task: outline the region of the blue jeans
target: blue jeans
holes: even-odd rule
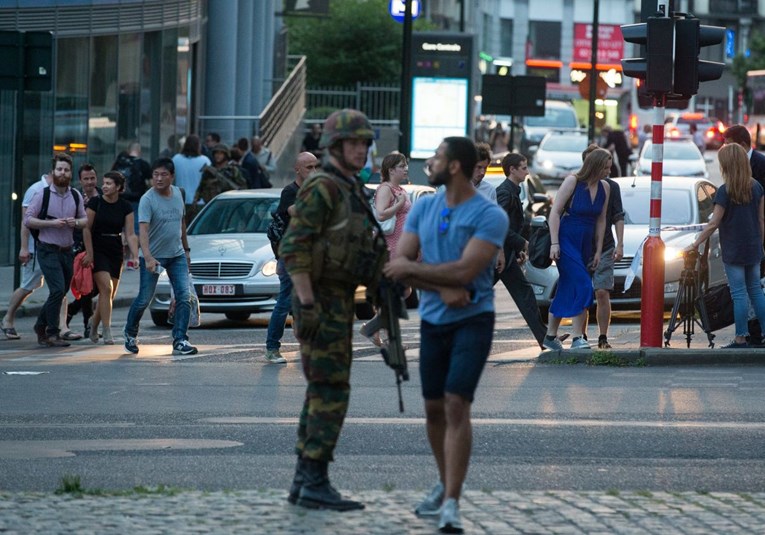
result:
[[[189,271],[185,254],[171,258],[157,258],[158,262],[166,271],[174,293],[176,304],[173,329],[172,328],[173,343],[189,339],[187,335],[190,316]],[[139,324],[145,310],[149,305],[155,291],[159,274],[150,272],[146,269],[145,260],[141,256],[140,261],[140,282],[139,291],[129,310],[125,328],[125,332],[128,336],[137,337],[139,329]]]
[[[271,315],[268,327],[266,345],[266,350],[278,350],[281,345],[280,341],[283,336],[286,319],[291,307],[291,296],[293,285],[291,279],[286,271],[282,260],[277,260],[277,268],[276,272],[279,278],[280,284],[280,288],[276,303]]]
[[[751,302],[761,326],[765,330],[765,298],[760,283],[760,264],[742,265],[725,263],[724,268],[727,276],[734,308],[735,332],[736,336],[746,336],[748,332],[748,313],[749,305],[747,295]]]

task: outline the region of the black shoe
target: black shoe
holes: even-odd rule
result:
[[[46,338],[45,345],[48,347],[70,347],[70,343],[58,335],[54,335]]]
[[[302,457],[298,456],[294,477],[287,499],[289,503],[294,505],[297,504],[300,492],[304,482],[304,464]]]
[[[607,339],[607,336],[603,335],[600,335],[598,341],[598,349],[612,349],[612,347],[609,343]]]
[[[34,324],[34,330],[37,336],[38,345],[47,346],[47,338],[46,330],[45,326]]]
[[[299,493],[297,505],[312,509],[326,509],[338,511],[344,511],[364,509],[364,504],[360,502],[343,498],[331,485],[327,476],[328,463],[324,461],[316,461],[308,459],[303,459],[303,485]]]

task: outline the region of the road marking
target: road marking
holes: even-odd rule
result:
[[[52,440],[30,441],[0,441],[0,459],[60,458],[65,457],[74,457],[78,451],[135,451],[158,450],[190,450],[239,447],[244,445],[240,442],[224,440],[190,439],[114,439],[112,440]]]
[[[700,428],[713,429],[765,430],[765,422],[723,422],[689,421],[602,420],[590,419],[519,419],[494,418],[479,418],[470,420],[473,425],[486,425],[550,427],[613,427],[679,429]],[[236,425],[294,425],[298,424],[298,418],[288,417],[212,417],[199,420],[200,422],[217,424]],[[345,419],[345,423],[361,425],[425,425],[425,418],[356,418],[350,417]]]

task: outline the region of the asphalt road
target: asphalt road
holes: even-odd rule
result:
[[[244,324],[209,315],[190,338],[205,347],[206,357],[173,363],[169,359],[169,332],[143,323],[141,358],[123,355],[118,346],[107,348],[82,345],[70,350],[47,352],[26,342],[0,345],[0,490],[54,490],[65,473],[81,476],[84,487],[112,489],[162,484],[199,489],[287,488],[293,470],[296,421],[305,387],[295,356],[295,345],[289,328],[285,337],[289,365],[269,365],[262,360],[265,327],[255,318]],[[474,452],[467,487],[486,490],[704,490],[753,492],[765,490],[765,417],[761,394],[765,391],[765,367],[695,367],[617,368],[558,365],[511,364],[491,362],[485,371],[474,406]],[[349,489],[426,489],[436,477],[425,436],[416,361],[411,363],[412,377],[403,389],[406,412],[399,415],[392,372],[382,364],[370,344],[359,340],[353,371],[351,407],[332,470],[337,486]],[[533,346],[525,326],[504,292],[498,292],[499,326],[493,353]],[[405,329],[405,342],[417,346],[416,321]],[[18,326],[29,333],[32,319],[21,318]],[[13,371],[45,372],[38,375],[6,375]],[[125,311],[118,310],[114,325],[121,325]],[[629,318],[615,328],[633,327]]]

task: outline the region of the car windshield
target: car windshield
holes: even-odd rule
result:
[[[662,205],[671,209],[662,211],[662,225],[683,225],[696,223],[693,218],[691,191],[683,189],[663,189],[662,194]],[[650,201],[649,203],[650,190],[622,187],[621,192],[623,206],[625,213],[625,224],[649,225]]]
[[[272,218],[270,213],[275,211],[279,203],[279,198],[228,198],[213,200],[210,206],[201,213],[194,221],[189,229],[189,235],[249,233],[265,233]]]
[[[578,128],[576,115],[571,109],[564,109],[548,108],[545,112],[545,116],[535,117],[525,117],[524,124],[531,127],[570,128]]]
[[[559,136],[551,135],[543,144],[541,148],[548,151],[573,152],[582,153],[587,147],[587,138],[584,136]]]
[[[665,142],[663,145],[663,156],[665,160],[699,160],[701,157],[698,148],[691,143],[681,143]],[[652,145],[650,141],[647,141],[644,148],[642,158],[649,161],[652,159]]]

